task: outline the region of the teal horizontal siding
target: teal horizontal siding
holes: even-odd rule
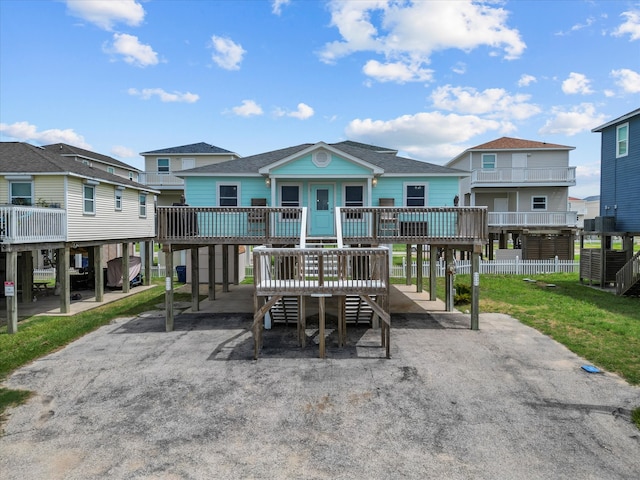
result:
[[[272,175],[299,175],[303,176],[312,175],[317,176],[320,178],[325,175],[371,175],[371,170],[355,163],[334,155],[331,156],[331,161],[326,167],[318,167],[313,163],[311,154],[292,162],[288,163],[272,170]]]

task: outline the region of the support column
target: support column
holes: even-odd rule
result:
[[[192,306],[191,307],[192,311],[199,311],[199,248],[195,247],[191,249],[191,302]]]
[[[450,312],[454,310],[454,272],[455,266],[453,260],[452,249],[447,247],[445,250],[445,265],[446,275],[445,273],[446,282],[445,291],[446,289],[445,302],[445,311]]]
[[[423,290],[423,244],[417,244],[416,247],[417,251],[416,268],[416,292],[421,293]]]
[[[223,243],[222,248],[222,274],[223,292],[229,292],[229,246]]]
[[[165,328],[166,332],[170,332],[174,330],[173,294],[174,285],[173,284],[173,252],[170,246],[165,248],[165,264],[166,268],[165,287]]]
[[[234,259],[233,257],[234,267],[234,277],[233,284],[235,285],[239,285],[240,272],[239,251],[239,245],[234,245],[233,247],[233,251]]]
[[[151,284],[152,272],[154,254],[154,246],[153,241],[143,241],[144,257],[145,261],[143,279],[143,285],[148,286]]]
[[[437,256],[438,249],[434,245],[430,245],[430,253],[429,276],[430,282],[429,289],[430,301],[435,301],[437,298],[436,287],[437,289],[437,266],[438,254]]]
[[[216,266],[215,257],[215,245],[209,245],[208,248],[208,269],[209,273],[208,276],[208,300],[215,300],[215,264]]]
[[[129,293],[130,289],[129,272],[129,243],[123,243],[122,246],[122,293]]]
[[[30,251],[22,251],[22,257],[21,268],[22,290],[21,303],[26,304],[31,304],[33,301],[33,253]]]
[[[58,249],[58,262],[57,266],[60,271],[59,273],[60,289],[60,313],[70,313],[70,298],[71,294],[70,285],[69,267],[70,263],[70,248],[66,246],[63,248]]]
[[[407,267],[406,274],[406,285],[411,285],[412,281],[412,261],[411,244],[407,244],[406,247],[406,269]]]
[[[480,282],[480,252],[482,247],[477,244],[474,248],[472,255],[471,270],[471,330],[479,330],[479,304]]]
[[[104,302],[104,277],[102,263],[102,246],[93,246],[93,259],[94,281],[94,288],[95,298],[96,302]]]
[[[6,254],[6,282],[13,282],[13,295],[6,296],[7,333],[14,334],[18,332],[18,320],[17,297],[17,252],[13,251],[8,251]]]

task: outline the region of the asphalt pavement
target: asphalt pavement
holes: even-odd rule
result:
[[[386,359],[379,332],[362,325],[348,327],[349,344],[338,349],[333,306],[327,303],[327,359],[319,359],[313,302],[309,302],[306,348],[296,346],[296,326],[276,324],[265,336],[260,359],[253,361],[251,286],[231,286],[232,291],[201,303],[200,311],[179,310],[173,332],[165,332],[163,307],[134,317],[122,318],[15,372],[4,384],[36,392],[26,404],[11,410],[0,441],[0,478],[5,479],[429,479],[636,479],[640,477],[640,431],[630,422],[631,409],[640,405],[640,391],[610,372],[588,373],[580,367],[588,363],[548,337],[506,315],[481,313],[479,331],[469,330],[469,314],[444,312],[442,302],[429,302],[427,294],[411,292],[416,287],[394,286],[392,296],[391,359]]]

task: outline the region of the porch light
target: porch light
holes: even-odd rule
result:
[[[375,187],[377,186],[378,181],[377,177],[374,177],[372,180],[372,186]]]
[[[270,177],[266,177],[265,182],[266,186],[269,187],[271,186],[271,181]]]

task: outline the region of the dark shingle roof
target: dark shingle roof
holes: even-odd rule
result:
[[[346,141],[328,145],[346,154],[383,169],[385,174],[426,174],[467,175],[464,171],[397,156],[394,150]],[[199,167],[182,171],[180,175],[188,176],[192,174],[200,175],[205,174],[258,174],[260,169],[304,150],[315,145],[310,143],[299,145],[247,157],[242,157],[232,162],[227,162]]]
[[[27,174],[31,175],[56,173],[62,175],[70,174],[90,179],[100,180],[114,184],[127,185],[134,188],[152,191],[146,186],[117,175],[111,174],[101,169],[95,168],[72,159],[54,153],[41,147],[21,142],[0,142],[0,166],[2,175],[21,174]]]
[[[47,145],[41,147],[51,152],[66,156],[76,156],[95,160],[107,164],[136,172],[140,172],[140,170],[124,162],[118,160],[106,155],[101,154],[63,143],[58,143]]]
[[[202,142],[193,144],[166,148],[152,151],[142,152],[141,155],[164,154],[225,154],[238,155],[233,152]]]

